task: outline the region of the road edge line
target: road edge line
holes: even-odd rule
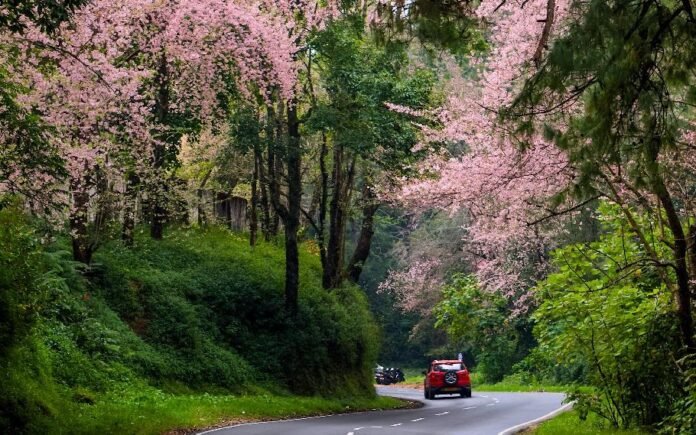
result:
[[[516,433],[521,430],[554,417],[572,408],[575,402],[573,402],[566,404],[555,410],[545,415],[535,419],[507,428],[502,431],[497,434],[499,435],[511,435]]]

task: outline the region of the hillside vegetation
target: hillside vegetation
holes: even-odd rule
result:
[[[46,246],[41,233],[16,207],[0,210],[0,247],[3,251],[0,280],[2,302],[0,380],[0,433],[155,433],[169,428],[208,425],[224,418],[263,418],[331,412],[359,407],[394,406],[394,402],[374,398],[369,371],[377,353],[376,329],[361,291],[348,287],[328,292],[320,288],[320,262],[315,255],[302,250],[302,284],[298,316],[289,319],[283,309],[283,248],[267,243],[250,248],[245,238],[222,229],[178,230],[165,240],[137,239],[135,248],[125,249],[117,241],[102,247],[90,268],[77,267],[59,241]]]

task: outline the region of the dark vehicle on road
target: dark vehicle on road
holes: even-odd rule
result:
[[[395,383],[403,382],[405,378],[403,371],[399,368],[385,368],[379,365],[375,369],[375,383],[382,385],[389,385]]]
[[[424,386],[424,397],[427,399],[434,399],[437,394],[459,394],[462,398],[467,397],[471,397],[471,382],[469,373],[464,363],[458,360],[434,360],[425,373]]]

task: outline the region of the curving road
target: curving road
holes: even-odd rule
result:
[[[440,396],[435,400],[424,401],[421,390],[387,387],[377,387],[378,394],[423,401],[425,404],[423,408],[386,411],[376,411],[292,420],[246,424],[211,430],[200,434],[221,435],[373,435],[414,434],[430,435],[445,434],[497,435],[505,430],[525,422],[536,419],[559,409],[562,405],[564,395],[559,393],[498,393],[474,392],[473,398],[461,399],[457,397]]]

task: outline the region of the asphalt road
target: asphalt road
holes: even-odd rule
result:
[[[416,409],[377,411],[271,422],[245,424],[203,432],[212,435],[377,435],[416,434],[429,435],[446,434],[497,435],[506,429],[548,414],[562,406],[563,394],[557,393],[499,393],[473,392],[473,397],[464,399],[457,397],[440,396],[435,400],[424,400],[422,391],[391,387],[378,387],[379,394],[423,401],[426,406]]]

